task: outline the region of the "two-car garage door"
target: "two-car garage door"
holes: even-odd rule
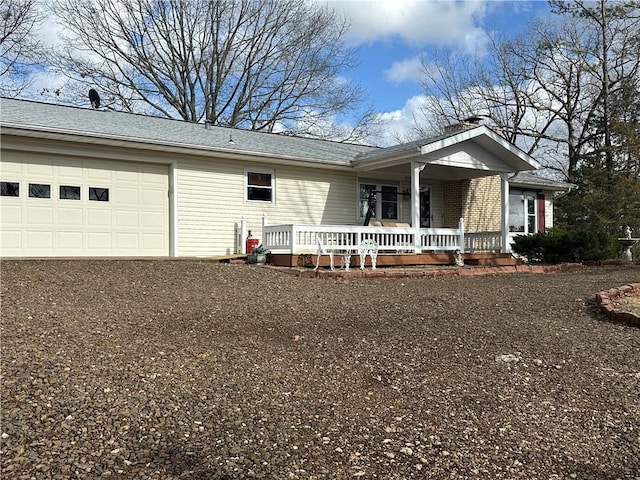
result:
[[[4,152],[0,168],[0,255],[5,257],[76,256],[168,256],[170,249],[169,194],[169,166],[159,164],[44,156],[16,152]]]

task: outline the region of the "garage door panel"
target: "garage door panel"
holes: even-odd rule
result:
[[[165,217],[162,212],[143,212],[142,219],[142,228],[154,228],[164,230],[166,226],[165,221]]]
[[[53,232],[49,231],[31,231],[26,233],[26,247],[31,250],[35,250],[48,251],[54,248],[54,236]]]
[[[59,179],[82,181],[83,177],[83,168],[81,162],[75,162],[70,164],[60,165],[55,168],[55,174]]]
[[[5,197],[0,207],[0,219],[3,225],[11,226],[16,227],[20,227],[22,223],[22,206],[17,203],[13,203],[13,199],[10,199],[5,202]]]
[[[125,233],[115,232],[115,246],[117,250],[137,250],[140,248],[139,241],[139,235],[134,233]]]
[[[58,213],[57,220],[57,224],[63,226],[67,226],[72,225],[80,227],[83,225],[83,208],[81,207],[71,208],[73,207],[58,207],[57,212]]]
[[[54,210],[53,206],[34,206],[32,207],[26,207],[26,215],[27,221],[30,225],[39,226],[47,226],[52,227],[54,224]]]
[[[18,230],[3,230],[0,234],[0,248],[3,251],[14,251],[19,252],[22,248],[22,232]]]
[[[112,236],[111,232],[91,232],[87,234],[87,246],[88,250],[99,251],[111,251],[112,247]]]
[[[163,235],[159,233],[160,234],[142,234],[143,248],[151,250],[158,250],[162,249],[163,243]]]
[[[138,170],[134,167],[123,167],[114,172],[114,180],[119,183],[125,183],[137,184],[139,183],[138,176]]]
[[[113,203],[118,205],[137,206],[139,202],[138,197],[138,190],[135,188],[124,188],[120,187],[114,189],[114,194],[112,195]]]
[[[87,220],[87,225],[91,227],[91,226],[110,227],[112,226],[112,219],[113,211],[106,209],[99,209],[93,208],[89,213]]]
[[[136,227],[140,225],[140,212],[136,210],[117,210],[115,213],[115,227],[119,228],[132,227]]]
[[[160,256],[169,255],[169,166],[165,165],[104,160],[71,158],[52,155],[51,159],[18,152],[9,152],[10,158],[4,152],[0,165],[0,176],[3,181],[15,181],[20,183],[20,197],[3,197],[0,206],[0,255],[9,256],[155,255]],[[49,185],[51,198],[29,197],[29,183]],[[80,199],[59,199],[60,185],[80,188]],[[108,196],[89,196],[89,188],[108,189]]]
[[[140,182],[148,186],[153,185],[160,186],[164,186],[166,181],[166,175],[163,175],[162,172],[152,173],[145,173],[147,172],[141,174]]]
[[[47,164],[37,163],[26,163],[26,174],[30,176],[39,177],[45,177],[52,178],[54,174],[54,170],[53,163],[51,162]]]
[[[63,251],[68,254],[68,252],[78,252],[75,254],[81,254],[83,247],[83,238],[84,234],[80,231],[58,231],[57,234],[56,250]]]

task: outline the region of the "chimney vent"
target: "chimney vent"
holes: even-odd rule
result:
[[[481,117],[477,116],[468,117],[457,123],[449,125],[444,127],[444,133],[452,133],[472,129],[478,127],[480,124]]]

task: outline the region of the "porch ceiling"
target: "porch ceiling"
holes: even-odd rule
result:
[[[475,178],[500,173],[510,173],[536,169],[540,166],[534,159],[485,126],[481,126],[473,129],[380,150],[368,155],[360,156],[353,164],[358,171],[383,171],[387,173],[399,175],[410,175],[413,161],[426,165],[421,175],[436,179],[451,180]]]

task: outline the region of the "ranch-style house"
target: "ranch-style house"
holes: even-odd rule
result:
[[[508,252],[512,235],[538,232],[553,226],[553,199],[555,193],[570,188],[568,184],[548,180],[531,173],[540,166],[535,160],[485,125],[461,124],[438,136],[384,148],[228,128],[101,109],[83,108],[5,98],[0,101],[1,154],[0,169],[0,256],[5,257],[103,257],[142,256],[207,257],[245,253],[248,233],[275,254],[294,256],[314,253],[319,241],[350,249],[364,239],[375,239],[381,251],[398,254]]]

